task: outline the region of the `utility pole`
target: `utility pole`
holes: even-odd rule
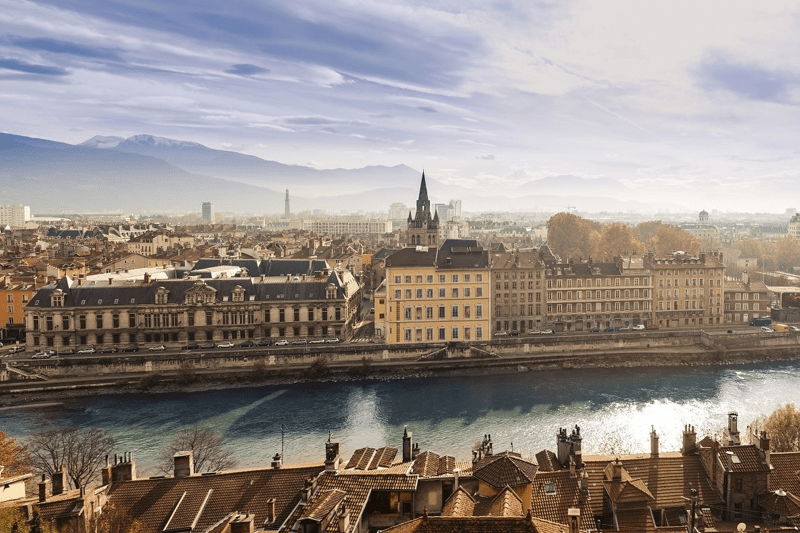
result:
[[[696,489],[692,487],[691,492],[691,503],[692,503],[691,507],[690,528],[689,533],[695,533],[695,519],[696,507],[698,499],[698,494]]]

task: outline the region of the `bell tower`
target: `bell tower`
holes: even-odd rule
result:
[[[439,220],[438,213],[431,214],[430,202],[428,195],[424,171],[423,170],[421,181],[419,195],[416,204],[416,212],[413,219],[409,211],[406,246],[421,246],[438,247],[439,243]]]

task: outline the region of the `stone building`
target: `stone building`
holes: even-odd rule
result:
[[[729,325],[747,325],[754,317],[769,316],[769,288],[761,281],[752,280],[747,272],[743,272],[741,280],[725,280],[724,297],[725,323]]]
[[[419,195],[416,204],[416,211],[413,218],[409,211],[407,222],[407,233],[406,246],[421,246],[436,247],[439,243],[439,217],[437,212],[432,215],[430,202],[428,195],[424,172],[423,172],[421,180]]]
[[[350,338],[359,316],[362,296],[361,288],[350,272],[330,269],[324,261],[272,260],[253,263],[249,272],[262,274],[251,277],[246,269],[240,269],[238,277],[229,277],[224,270],[217,278],[209,261],[197,263],[202,267],[187,273],[183,279],[153,279],[147,274],[143,280],[113,280],[79,284],[66,277],[41,289],[25,308],[28,346],[59,349],[109,345],[113,346],[162,344],[177,347],[190,342],[272,338]]]
[[[523,252],[492,252],[491,257],[491,277],[493,316],[493,332],[522,333],[527,331],[541,329],[545,323],[544,282],[545,267],[537,251],[525,251]]]
[[[671,254],[657,255],[651,252],[644,257],[644,266],[652,270],[654,286],[653,291],[654,319],[657,326],[670,328],[687,327],[701,327],[705,325],[720,325],[724,323],[723,302],[725,287],[723,256],[718,252],[702,252],[696,256],[683,252],[675,252]]]

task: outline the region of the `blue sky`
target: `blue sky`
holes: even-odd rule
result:
[[[800,8],[796,2],[636,1],[391,1],[346,0],[250,1],[0,0],[0,130],[77,144],[95,135],[129,136],[143,133],[198,142],[210,147],[234,150],[281,162],[327,168],[406,164],[445,182],[489,190],[512,189],[525,182],[558,175],[618,179],[640,199],[693,209],[782,211],[787,207],[800,207],[796,191],[785,188],[800,180],[798,129],[800,125]]]

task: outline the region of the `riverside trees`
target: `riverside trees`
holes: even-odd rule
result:
[[[201,428],[197,426],[193,426],[180,431],[169,445],[162,450],[159,461],[160,469],[167,474],[173,471],[175,454],[180,451],[193,451],[194,472],[214,471],[230,469],[236,466],[236,461],[231,451],[225,448],[223,438],[211,428]]]
[[[770,450],[778,452],[791,452],[800,451],[800,412],[793,403],[789,403],[784,406],[779,407],[769,415],[760,417],[752,422],[751,427],[756,428],[760,431],[766,431],[767,435],[770,440]]]
[[[73,426],[62,426],[57,428],[42,430],[32,434],[27,443],[33,468],[50,477],[62,466],[66,468],[67,474],[75,488],[86,487],[91,480],[98,474],[106,456],[111,453],[115,444],[115,439],[99,428],[91,428],[83,429]]]

